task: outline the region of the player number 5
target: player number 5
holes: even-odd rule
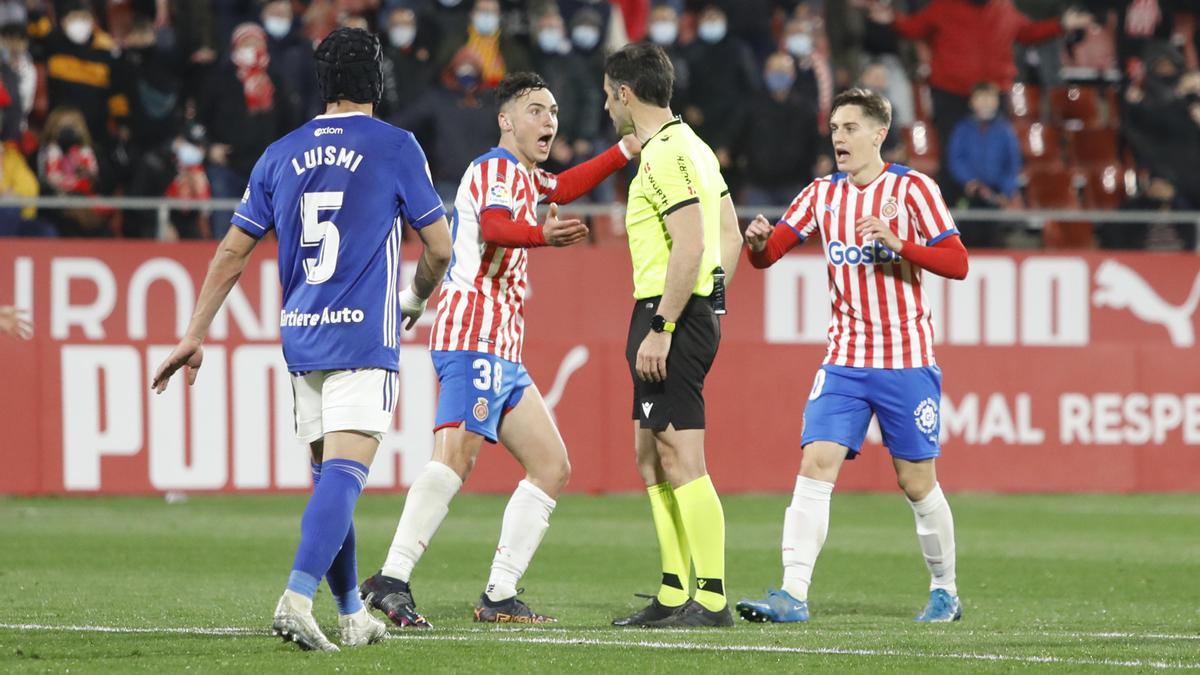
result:
[[[310,192],[302,195],[300,207],[302,226],[300,246],[305,247],[319,246],[317,258],[306,258],[303,263],[308,284],[320,284],[329,280],[335,272],[340,245],[340,234],[336,225],[330,220],[319,221],[319,211],[337,210],[342,207],[344,193],[340,191],[332,192]]]
[[[500,362],[491,363],[486,359],[480,358],[472,361],[472,368],[478,369],[478,376],[473,380],[473,384],[478,390],[485,391],[489,389],[493,389],[495,394],[499,394],[502,387],[502,367]]]

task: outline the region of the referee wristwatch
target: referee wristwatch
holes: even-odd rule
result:
[[[651,327],[654,332],[659,333],[665,332],[668,333],[674,333],[676,328],[676,323],[667,321],[662,315],[655,314],[651,320]]]

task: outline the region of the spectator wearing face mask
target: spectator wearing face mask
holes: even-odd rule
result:
[[[408,130],[429,129],[425,136],[418,136],[418,140],[427,153],[434,185],[446,203],[453,203],[464,168],[495,142],[496,109],[490,91],[481,90],[482,67],[475,53],[463,46],[443,71],[439,85],[431,89],[412,106],[401,110],[395,119],[395,125]]]
[[[732,169],[732,145],[736,136],[744,101],[760,89],[759,75],[750,49],[738,38],[728,34],[725,12],[718,6],[709,4],[701,13],[697,33],[698,39],[689,46],[688,59],[690,69],[693,74],[688,96],[689,105],[685,110],[684,118],[713,149],[723,169]]]
[[[679,42],[679,18],[675,9],[666,3],[653,8],[650,15],[650,21],[646,39],[662,48],[668,56],[672,64],[675,76],[670,107],[674,110],[684,110],[687,106],[687,93],[690,82],[690,68],[683,48]]]
[[[783,206],[791,203],[802,187],[811,181],[818,153],[819,138],[815,121],[816,109],[811,99],[805,99],[795,94],[794,85],[797,71],[794,58],[786,52],[776,52],[767,58],[764,69],[764,91],[755,95],[742,122],[740,137],[735,145],[739,153],[738,165],[746,184],[738,203]]]
[[[969,207],[977,209],[1005,209],[1017,194],[1019,175],[1022,168],[1022,160],[1017,136],[1008,121],[999,114],[1000,94],[998,87],[990,83],[981,83],[973,89],[969,103],[973,115],[960,121],[952,133],[946,153],[952,182],[943,186],[947,203],[952,205],[961,196],[965,198]],[[959,227],[965,245],[989,247],[1002,245],[1005,225],[995,222],[961,222]]]
[[[110,36],[98,28],[89,3],[85,0],[66,0],[59,5],[59,23],[37,46],[35,59],[45,65],[48,104],[50,109],[66,106],[74,107],[82,113],[90,136],[103,154],[110,145],[110,124],[126,116],[128,112],[128,101],[118,88],[114,75],[116,45]]]
[[[794,18],[786,22],[780,44],[782,50],[790,54],[796,60],[797,74],[793,91],[803,99],[815,102],[816,106],[817,122],[822,133],[826,130],[833,98],[833,74],[828,60],[825,55],[818,50],[816,28],[812,20],[804,18]]]
[[[382,119],[391,119],[402,110],[415,104],[434,84],[436,77],[432,46],[435,42],[430,40],[428,25],[421,22],[414,11],[406,7],[398,7],[387,13],[386,18],[382,63],[383,73],[383,89],[380,104],[376,109],[376,116]]]
[[[214,73],[205,92],[199,99],[198,121],[204,125],[209,135],[208,165],[209,178],[214,198],[242,197],[253,165],[269,144],[301,123],[294,110],[278,104],[289,99],[289,82],[273,78],[269,70],[270,59],[267,49],[267,36],[259,24],[247,22],[237,26],[232,37],[230,59],[222,63]],[[221,239],[228,230],[232,216],[230,211],[218,211],[213,214],[212,234]]]
[[[48,117],[42,131],[41,148],[38,155],[38,174],[42,194],[56,196],[94,196],[102,173],[85,118],[79,110],[64,106],[53,110]],[[60,235],[72,237],[103,237],[112,236],[107,226],[109,211],[97,209],[67,209],[47,211],[46,215],[54,224]]]
[[[291,0],[269,0],[263,4],[260,16],[260,22],[267,37],[267,47],[273,79],[290,82],[286,97],[278,103],[292,108],[291,117],[298,119],[308,119],[322,112],[324,108],[317,87],[312,46],[299,29],[293,13]]]
[[[174,176],[162,196],[176,199],[209,200],[212,196],[210,185],[204,167],[206,132],[202,125],[192,124],[172,142],[173,170],[167,174]],[[208,210],[204,208],[189,209],[173,209],[168,214],[169,228],[165,235],[167,239],[200,239],[206,237],[208,232]]]
[[[600,136],[600,120],[596,112],[603,109],[603,91],[597,87],[584,57],[572,48],[562,17],[554,10],[539,16],[534,27],[533,67],[547,82],[559,105],[558,128],[546,168],[552,172],[558,172],[593,156],[593,142]]]
[[[499,0],[476,0],[470,15],[470,21],[465,33],[445,35],[439,48],[437,63],[448,63],[461,49],[465,49],[474,55],[481,67],[481,84],[483,89],[490,89],[496,86],[506,73],[530,69],[528,52],[517,40],[503,31]]]

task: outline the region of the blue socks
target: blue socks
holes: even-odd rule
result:
[[[340,614],[352,614],[363,607],[357,593],[355,537],[352,519],[355,505],[366,481],[368,467],[352,460],[334,459],[320,465],[312,463],[314,490],[301,521],[301,539],[288,583],[288,589],[310,598],[314,596],[321,577],[326,576]]]
[[[363,606],[358,593],[357,582],[356,541],[354,522],[351,521],[349,529],[340,549],[326,574],[326,580],[333,594],[339,613],[344,615],[355,613]],[[322,467],[320,463],[311,462],[312,480],[314,489],[320,481]]]

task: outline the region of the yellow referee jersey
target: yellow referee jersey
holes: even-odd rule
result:
[[[666,216],[684,206],[698,203],[702,210],[705,247],[693,295],[709,296],[713,288],[712,270],[720,265],[720,201],[729,192],[714,152],[677,116],[664,125],[643,144],[638,172],[630,185],[626,216],[626,226],[634,273],[634,297],[640,299],[663,295],[671,242],[665,223]]]

